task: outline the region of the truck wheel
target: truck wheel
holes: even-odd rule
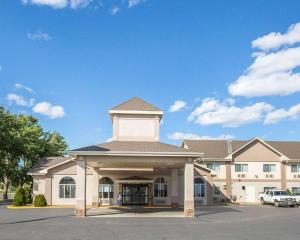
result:
[[[265,203],[263,198],[262,197],[260,201],[262,206],[263,205],[265,204]]]
[[[279,207],[279,202],[276,200],[275,199],[274,205],[275,207]]]

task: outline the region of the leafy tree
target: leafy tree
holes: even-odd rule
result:
[[[39,124],[37,119],[32,116],[18,115],[14,115],[0,106],[0,179],[4,184],[4,199],[7,199],[7,192],[10,186],[16,187],[18,186],[22,186],[26,183],[31,183],[32,177],[26,174],[41,158],[51,156],[62,156],[65,152],[67,148],[67,145],[62,136],[56,132],[45,132]]]

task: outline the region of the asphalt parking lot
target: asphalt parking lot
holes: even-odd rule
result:
[[[82,219],[73,217],[73,209],[17,209],[19,210],[7,209],[3,204],[0,208],[0,240],[20,239],[25,240],[70,239],[74,240],[81,239],[114,239],[131,240],[140,239],[144,240],[151,239],[171,240],[180,239],[220,239],[224,240],[231,239],[278,239],[282,240],[295,239],[299,239],[300,235],[300,208],[275,208],[271,206],[249,205],[236,205],[204,207],[198,212],[198,217],[194,218],[111,218],[96,218],[90,217]]]

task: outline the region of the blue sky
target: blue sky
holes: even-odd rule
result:
[[[265,1],[161,0],[26,0],[1,0],[0,5],[0,103],[13,112],[18,113],[32,114],[38,118],[45,129],[60,132],[66,139],[71,148],[104,142],[111,137],[111,121],[108,115],[108,109],[134,96],[138,96],[161,108],[165,113],[161,129],[161,141],[179,144],[182,138],[222,138],[247,139],[258,136],[270,140],[300,140],[300,91],[299,60],[300,26],[300,1]]]

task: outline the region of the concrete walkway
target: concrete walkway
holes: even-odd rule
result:
[[[176,209],[160,207],[98,207],[100,208],[93,209],[89,209],[87,212],[88,217],[160,217],[169,217],[173,218],[184,217],[183,210],[184,209]]]

